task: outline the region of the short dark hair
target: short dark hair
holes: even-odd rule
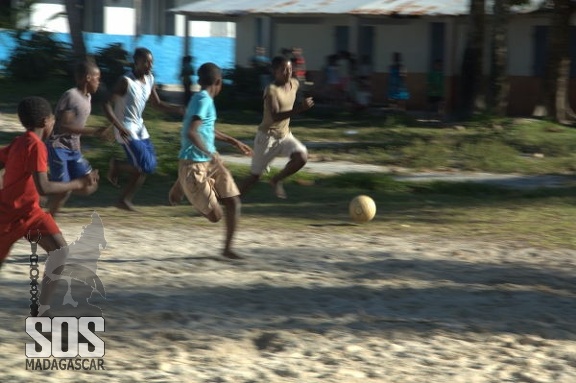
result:
[[[277,56],[272,59],[271,66],[272,70],[274,71],[278,68],[285,63],[290,62],[291,62],[290,58],[285,56]]]
[[[27,97],[20,101],[18,108],[18,115],[21,123],[28,131],[43,126],[44,120],[53,114],[51,105],[45,98],[34,96]]]
[[[75,64],[74,72],[77,79],[79,78],[83,78],[89,74],[95,69],[99,69],[96,63],[91,59],[87,59],[79,61]]]
[[[221,78],[221,69],[214,63],[209,62],[201,65],[198,71],[198,83],[202,86],[207,86],[214,85],[217,79]]]
[[[144,47],[137,47],[134,52],[133,58],[136,62],[137,57],[138,58],[146,57],[148,55],[152,55],[152,52],[148,49]]]

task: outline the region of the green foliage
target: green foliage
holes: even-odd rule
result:
[[[101,79],[107,88],[111,89],[120,76],[122,76],[130,65],[129,60],[129,53],[124,49],[120,43],[114,43],[98,50],[97,51],[94,56],[95,60],[101,71]]]
[[[248,68],[237,66],[233,69],[224,70],[223,74],[223,78],[230,81],[235,87],[237,92],[244,93],[251,95],[261,95],[259,79],[257,71],[252,68]]]
[[[9,0],[7,1],[0,2],[0,28],[11,29],[16,29],[18,25],[18,20],[19,16],[25,15],[30,13],[32,5],[40,1],[34,0],[29,0],[11,1]]]
[[[6,72],[15,79],[25,81],[31,81],[44,80],[54,75],[59,75],[66,74],[66,69],[71,69],[69,58],[72,57],[72,52],[69,44],[64,43],[54,40],[50,32],[27,32],[23,33],[15,33],[16,47],[13,51],[6,68]]]

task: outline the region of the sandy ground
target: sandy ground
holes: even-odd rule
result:
[[[218,256],[222,237],[222,226],[198,227],[193,223],[202,218],[191,218],[191,228],[171,227],[168,222],[162,229],[136,231],[127,227],[118,227],[103,217],[107,247],[101,254],[98,273],[105,286],[108,298],[96,301],[103,310],[107,330],[101,336],[106,346],[105,371],[26,371],[24,344],[30,341],[23,328],[28,306],[28,242],[18,242],[0,275],[0,345],[0,382],[165,382],[240,383],[318,382],[335,383],[377,382],[466,383],[537,382],[576,383],[576,252],[562,249],[544,251],[512,244],[462,242],[455,239],[419,237],[392,237],[367,233],[362,226],[352,226],[346,234],[321,227],[302,227],[302,231],[240,230],[236,246],[247,258],[242,261],[229,262]],[[83,227],[63,221],[62,228],[69,241],[77,238]]]

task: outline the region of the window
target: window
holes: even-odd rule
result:
[[[359,30],[359,38],[358,45],[359,53],[358,57],[362,58],[366,57],[371,63],[374,55],[374,26],[361,26]]]
[[[430,41],[429,64],[429,68],[432,68],[435,61],[440,60],[444,61],[445,53],[445,23],[438,22],[430,23]]]
[[[349,27],[347,26],[336,26],[335,29],[335,52],[346,51],[350,50],[349,49]]]

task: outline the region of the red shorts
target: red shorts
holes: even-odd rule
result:
[[[2,222],[0,224],[0,262],[2,262],[8,255],[13,244],[30,233],[30,237],[33,239],[37,238],[37,234],[39,231],[41,236],[52,236],[61,233],[61,231],[51,215],[40,209],[32,211],[29,215],[20,218],[8,223]]]

